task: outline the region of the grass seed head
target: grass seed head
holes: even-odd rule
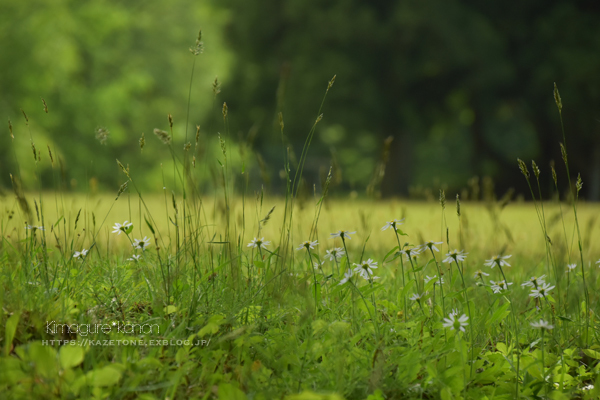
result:
[[[11,137],[12,140],[14,140],[14,137],[12,125],[10,119],[8,119],[8,124],[9,130]]]
[[[582,188],[583,184],[580,174],[579,173],[577,179],[576,184],[576,188],[578,194]]]
[[[333,85],[335,81],[336,77],[336,75],[334,75],[332,79],[329,81],[327,91],[328,92],[329,90]]]
[[[556,187],[557,185],[557,175],[554,167],[554,163],[552,160],[551,165],[551,167],[552,177],[555,184]]]
[[[127,181],[121,185],[119,189],[116,197],[115,200],[117,200],[123,192],[127,189],[128,185],[128,181]]]
[[[100,127],[98,127],[95,132],[95,136],[96,138],[102,145],[106,144],[109,134],[109,132],[106,128]]]
[[[218,133],[218,137],[219,139],[220,145],[225,161],[227,160],[226,149],[225,141],[222,138],[220,134],[221,133]]]
[[[563,143],[560,143],[561,152],[562,158],[565,164],[568,164],[568,160],[566,148]]]
[[[440,189],[439,201],[442,208],[444,210],[446,205],[446,201],[445,192],[443,189]]]
[[[33,141],[31,141],[31,145],[34,157],[34,162],[35,160],[37,164],[38,158],[38,157],[35,145]]]
[[[519,168],[527,180],[529,180],[530,174],[525,163],[520,159],[518,157],[517,161],[518,161]]]
[[[45,113],[48,113],[48,107],[46,101],[42,98],[41,98],[44,108]]]
[[[202,31],[200,28],[197,39],[194,46],[189,48],[189,50],[192,54],[196,56],[202,53],[203,53],[204,49],[202,39]]]
[[[21,111],[25,119],[26,123],[27,126],[29,124],[29,120],[28,117],[23,109],[21,109]]]
[[[197,147],[199,142],[200,134],[200,125],[197,125],[196,128],[195,143],[195,147]]]
[[[456,196],[456,204],[457,216],[460,217],[461,215],[460,199],[458,193]]]
[[[537,180],[538,178],[539,180],[540,172],[539,168],[535,162],[535,161],[532,160],[532,169]]]
[[[173,127],[173,118],[171,114],[169,112],[168,117],[169,124],[171,131]]]
[[[560,114],[562,111],[562,103],[561,99],[556,83],[554,83],[554,96],[555,102],[558,108]]]
[[[140,149],[142,152],[145,145],[145,135],[143,131],[139,140]]]
[[[164,144],[169,144],[171,141],[171,136],[165,131],[155,128],[153,132]]]
[[[128,178],[130,178],[129,171],[118,159],[116,161],[118,165]]]
[[[215,77],[215,79],[212,86],[212,90],[215,98],[221,91],[221,85],[219,81],[218,82],[218,77]]]
[[[228,111],[228,107],[225,101],[223,104],[222,110],[223,118],[226,119],[227,117]]]
[[[48,150],[50,159],[51,161],[52,167],[54,164],[54,162],[51,150],[48,144],[47,146]]]

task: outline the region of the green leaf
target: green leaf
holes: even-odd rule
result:
[[[86,374],[87,379],[89,384],[94,387],[109,387],[117,384],[121,377],[121,371],[114,366],[110,365],[96,370],[91,371]]]
[[[409,235],[405,233],[400,229],[396,229],[396,232],[401,236],[409,236]]]
[[[155,231],[152,225],[148,220],[145,215],[144,218],[144,219],[148,227],[152,233],[154,235],[155,235]]]
[[[398,248],[400,247],[396,246],[394,248],[387,253],[383,259],[382,264],[384,264],[389,256],[393,254],[395,254],[396,250],[400,249]]]
[[[8,319],[5,326],[5,356],[8,356],[11,350],[12,344],[16,331],[20,317],[20,313],[16,313],[11,316]]]
[[[169,305],[164,308],[165,315],[168,315],[174,313],[178,311],[178,308],[174,305]]]
[[[510,314],[510,310],[508,310],[508,309],[510,305],[511,304],[505,303],[495,311],[491,318],[487,321],[486,325],[491,326],[492,324],[501,322]]]
[[[599,359],[600,359],[600,352],[590,349],[584,349],[583,352],[587,355],[592,358]]]
[[[68,369],[74,367],[78,365],[83,361],[84,357],[84,351],[82,347],[78,346],[61,346],[59,354],[59,358],[62,369]]]
[[[241,390],[230,384],[225,383],[220,385],[218,389],[218,399],[231,400],[245,400],[248,398]]]
[[[213,315],[209,320],[207,324],[198,332],[198,336],[200,337],[204,337],[205,335],[209,334],[213,335],[219,331],[219,325],[224,322],[224,317],[221,315]]]

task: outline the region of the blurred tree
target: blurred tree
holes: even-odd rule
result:
[[[558,141],[563,139],[552,95],[553,81],[557,81],[563,97],[565,124],[572,174],[582,171],[589,198],[597,199],[600,194],[600,75],[593,73],[600,69],[600,31],[595,28],[600,12],[600,3],[592,1],[530,0],[511,7],[493,1],[421,0],[391,1],[338,0],[331,3],[319,0],[258,1],[224,0],[217,4],[230,10],[232,16],[225,31],[237,60],[233,74],[223,91],[232,110],[240,110],[235,122],[238,129],[260,126],[256,141],[259,151],[267,153],[267,163],[280,164],[281,147],[271,145],[278,134],[275,114],[283,111],[286,134],[297,149],[301,145],[314,120],[326,82],[336,73],[338,79],[325,104],[323,121],[317,127],[321,146],[311,148],[312,162],[306,166],[315,181],[320,164],[328,163],[330,148],[341,166],[346,187],[364,189],[376,164],[375,158],[383,138],[395,136],[383,189],[384,194],[405,194],[411,186],[447,185],[456,191],[474,175],[494,177],[498,192],[513,187],[524,193],[529,192],[516,164],[516,158],[536,159],[544,175],[543,190],[548,195],[552,184],[548,164],[556,159],[558,172],[562,171]],[[560,175],[561,189],[566,189],[565,174]]]
[[[176,0],[166,3],[142,0],[123,1],[111,0],[55,0],[50,2],[39,0],[0,0],[0,36],[2,40],[0,55],[0,111],[11,120],[15,137],[13,146],[8,134],[0,135],[0,181],[8,183],[8,173],[17,171],[12,148],[16,151],[24,181],[31,183],[34,172],[29,133],[20,109],[28,113],[33,141],[42,154],[42,160],[38,168],[46,185],[51,186],[53,181],[47,147],[53,148],[56,170],[62,163],[67,186],[86,189],[90,178],[95,178],[101,185],[115,190],[123,180],[114,158],[136,167],[131,171],[150,187],[162,190],[161,162],[169,163],[170,153],[153,135],[153,128],[168,129],[167,113],[174,115],[174,146],[179,153],[183,146],[188,93],[193,57],[187,49],[194,44],[199,28],[203,28],[206,51],[196,64],[188,135],[193,138],[196,124],[203,122],[213,107],[212,83],[215,76],[226,77],[230,57],[220,42],[220,27],[227,14],[215,10],[205,3]],[[97,128],[103,128],[109,134],[104,144],[96,139]],[[138,142],[143,131],[147,144],[141,155]],[[44,113],[41,97],[48,103],[48,114]]]

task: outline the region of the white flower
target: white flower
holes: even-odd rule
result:
[[[458,316],[459,314],[459,312],[457,308],[454,308],[450,313],[451,315]]]
[[[266,249],[266,246],[271,244],[271,242],[269,241],[265,241],[263,236],[261,239],[257,239],[256,236],[248,245],[247,247],[257,248],[257,247],[261,248]]]
[[[468,322],[467,322],[469,318],[464,314],[457,319],[456,318],[455,314],[451,313],[450,313],[448,318],[444,318],[444,321],[443,326],[452,330],[459,329],[463,332],[465,332],[465,331],[464,327],[468,325]]]
[[[314,246],[318,245],[318,243],[315,239],[315,241],[306,241],[302,242],[296,250],[309,249],[314,249]]]
[[[381,231],[384,231],[390,228],[394,229],[395,231],[397,228],[397,226],[402,225],[402,221],[404,221],[404,218],[399,220],[396,219],[386,222],[385,227],[384,225],[381,229]]]
[[[435,245],[443,244],[443,242],[438,242],[428,241],[421,246],[421,249],[424,250],[427,248],[431,250],[436,250],[434,251],[439,252],[439,250]]]
[[[531,287],[536,288],[541,285],[545,283],[544,279],[546,275],[541,275],[543,276],[537,277],[533,276],[527,281],[520,285],[523,287]]]
[[[595,263],[599,265],[600,268],[600,260],[599,260]],[[593,386],[592,384],[591,386]]]
[[[45,231],[45,227],[44,226],[40,226],[26,225],[25,229],[32,230],[38,230]]]
[[[432,276],[434,277],[429,277],[427,274],[425,278],[424,277],[424,282],[425,284],[429,283],[432,279],[436,279],[437,277],[437,275]]]
[[[122,232],[126,232],[130,226],[134,225],[130,222],[129,222],[126,220],[123,224],[117,223],[113,226],[113,230],[112,233],[117,233],[119,236]]]
[[[132,257],[126,260],[131,261],[139,261],[141,257],[141,255],[132,255]]]
[[[367,259],[369,260],[363,261],[359,264],[353,263],[357,267],[353,270],[365,279],[369,279],[374,275],[374,271],[371,269],[375,269],[379,267],[377,267],[377,262],[376,262],[371,259]]]
[[[547,283],[543,283],[542,285],[537,288],[532,290],[529,296],[532,297],[537,298],[541,298],[546,296],[547,292],[554,288],[556,286],[551,286]]]
[[[318,263],[320,262],[315,262],[313,263],[314,269],[316,269],[317,270],[322,268],[322,266],[325,262],[323,260],[322,262]]]
[[[491,287],[492,291],[493,289],[493,293],[500,293],[505,290],[508,290],[508,286],[512,285],[514,283],[508,282],[507,284],[504,280],[499,282],[495,282],[491,280],[490,279]]]
[[[550,330],[554,328],[554,326],[549,324],[548,322],[543,320],[544,319],[540,319],[539,322],[534,322],[530,324],[533,328],[539,329]]]
[[[356,233],[356,231],[351,231],[353,232],[343,230],[339,230],[338,232],[330,234],[331,238],[334,238],[339,237],[343,239],[351,239],[350,235]]]
[[[86,256],[89,250],[83,249],[82,248],[81,252],[77,251],[74,253],[73,258],[80,258]]]
[[[568,264],[567,266],[567,270],[566,272],[568,273],[574,270],[577,266],[577,264]]]
[[[477,270],[474,275],[474,279],[481,278],[483,278],[483,276],[489,276],[489,274],[482,271],[483,270]]]
[[[400,251],[400,253],[402,253],[406,255],[407,262],[408,261],[420,254],[421,250],[419,247],[414,247],[412,248],[407,248]]]
[[[344,277],[340,282],[338,285],[342,285],[349,281],[353,275],[353,273],[352,269],[348,268],[344,275]]]
[[[150,240],[146,236],[142,239],[134,239],[132,246],[137,249],[143,250],[143,252],[146,248],[146,247],[150,245]]]
[[[409,298],[410,300],[415,301],[420,301],[423,296],[423,294],[419,294],[415,293],[410,297]]]
[[[511,255],[503,256],[497,255],[486,261],[484,265],[489,267],[493,269],[495,265],[499,265],[501,267],[507,266],[510,267],[510,265],[506,260],[511,257]]]
[[[582,389],[580,390],[587,391],[585,390],[590,390],[594,389],[594,385],[593,384],[589,384],[589,385],[582,387]]]
[[[451,263],[452,261],[456,261],[456,262],[465,260],[468,253],[464,253],[464,250],[459,251],[455,249],[455,250],[452,251],[446,254],[446,258],[443,261],[443,263]]]
[[[326,250],[325,258],[329,259],[330,261],[334,261],[334,259],[341,259],[341,258],[345,253],[343,249],[343,248],[338,247],[330,250]]]

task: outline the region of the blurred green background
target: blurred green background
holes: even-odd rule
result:
[[[231,173],[241,182],[243,168],[250,188],[264,187],[273,193],[283,193],[282,169],[286,146],[290,148],[292,170],[316,116],[330,78],[338,76],[326,99],[305,168],[306,187],[318,186],[333,163],[335,192],[433,199],[441,187],[473,199],[502,194],[512,188],[525,195],[529,192],[515,159],[536,160],[542,170],[542,189],[547,197],[554,191],[549,165],[554,160],[562,194],[568,190],[559,144],[562,138],[559,116],[551,92],[556,81],[561,92],[572,179],[581,171],[586,199],[600,200],[600,3],[596,1],[532,0],[511,3],[491,1],[413,0],[404,1],[312,0],[131,1],[101,0],[0,0],[0,114],[11,120],[14,142],[6,124],[0,135],[0,186],[10,188],[10,173],[21,177],[27,189],[36,189],[30,137],[43,156],[37,166],[45,188],[60,186],[69,190],[116,190],[124,179],[114,159],[130,165],[133,176],[147,191],[163,188],[162,165],[167,184],[173,179],[171,153],[152,133],[155,128],[169,131],[167,113],[174,115],[173,150],[182,158],[186,135],[193,145],[197,125],[201,125],[199,147],[191,146],[198,161],[194,172],[202,192],[209,192],[218,170],[217,158],[222,160],[217,137],[220,131],[227,145]],[[204,52],[196,57],[189,52],[202,28]],[[195,65],[188,125],[186,119],[193,61]],[[99,127],[109,132],[104,144],[95,138]],[[212,86],[216,76],[221,84],[221,93],[215,96]],[[228,104],[228,124],[223,124],[222,103]],[[283,141],[277,113],[281,112],[285,123]],[[50,163],[46,146],[53,150],[55,165]],[[142,152],[138,144],[143,131],[146,143]],[[29,118],[30,135],[21,108]],[[41,97],[49,104],[45,114]]]

